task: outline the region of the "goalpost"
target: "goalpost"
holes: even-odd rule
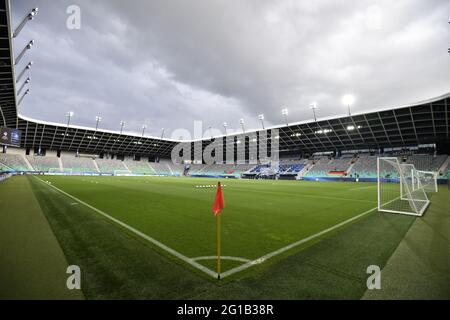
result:
[[[438,174],[437,172],[429,171],[425,171],[417,170],[418,181],[422,186],[426,193],[427,192],[438,192],[438,187],[437,182]]]
[[[128,176],[132,175],[132,172],[129,170],[114,170],[114,176]]]
[[[380,211],[418,216],[422,216],[430,202],[423,187],[421,179],[413,164],[400,164],[396,157],[380,157],[377,159],[378,201],[378,210]]]

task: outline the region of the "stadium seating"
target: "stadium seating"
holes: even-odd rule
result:
[[[173,175],[182,175],[184,170],[184,165],[180,164],[175,164],[171,162],[169,162],[168,165]]]
[[[79,157],[69,156],[62,156],[61,159],[63,166],[64,170],[72,170],[73,173],[79,173],[98,172],[96,166],[95,168],[94,160],[90,158]]]
[[[96,159],[95,162],[96,162],[101,173],[113,173],[116,171],[123,171],[127,170],[127,169],[121,160],[107,159]]]
[[[134,174],[155,174],[155,171],[149,166],[148,161],[140,161],[126,160],[128,161],[124,161],[125,166]]]
[[[444,171],[443,176],[445,178],[450,179],[450,161],[449,163]]]
[[[408,157],[406,162],[414,165],[417,170],[430,171],[437,171],[447,158],[447,156],[445,155],[437,155],[437,156],[422,154],[424,155],[412,155]]]
[[[0,163],[14,170],[21,171],[29,171],[30,169],[27,164],[23,155],[14,154],[0,153]]]
[[[376,178],[377,176],[377,156],[360,156],[357,160],[356,162],[348,173],[349,178],[350,177],[359,178]]]
[[[207,174],[215,176],[232,176],[239,177],[246,171],[252,168],[255,165],[247,164],[214,164],[209,166],[205,169],[207,173]]]
[[[30,156],[26,156],[26,157],[28,161],[36,171],[43,171],[47,172],[51,169],[59,169],[59,162],[57,157],[47,156],[38,156],[32,155]]]
[[[149,163],[150,165],[154,170],[157,175],[174,175],[174,173],[172,169],[169,165],[170,164],[169,161],[160,161],[159,163],[155,162],[151,162]]]
[[[351,164],[351,158],[345,158],[333,159],[329,160],[328,158],[322,158],[317,162],[316,162],[312,168],[307,172],[305,176],[310,177],[323,177],[332,176],[334,172],[341,174],[345,173]]]
[[[1,173],[0,171],[0,182],[4,181],[13,175],[9,174],[11,173]]]
[[[190,164],[189,175],[202,175],[207,173],[203,171],[206,169],[207,169],[208,166],[207,165],[199,164]]]

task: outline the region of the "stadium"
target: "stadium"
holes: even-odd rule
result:
[[[450,158],[450,93],[409,104],[352,112],[348,100],[348,114],[289,122],[284,108],[285,124],[264,127],[264,115],[259,115],[262,129],[246,129],[241,118],[241,130],[222,134],[185,140],[146,135],[122,131],[101,129],[99,117],[94,128],[71,123],[73,114],[69,112],[65,123],[38,120],[20,113],[20,106],[28,94],[26,74],[31,68],[17,69],[18,60],[27,55],[27,46],[17,58],[14,49],[15,33],[9,0],[0,2],[0,114],[1,144],[0,161],[0,241],[2,245],[0,264],[1,299],[378,299],[450,299],[450,204],[449,200]],[[214,215],[211,210],[220,188],[222,204]],[[76,273],[81,271],[81,284],[68,285]],[[35,17],[36,10],[26,17],[21,28]],[[374,269],[381,271],[381,278],[371,278]]]

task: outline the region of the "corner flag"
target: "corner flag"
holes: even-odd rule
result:
[[[220,234],[220,218],[221,212],[224,208],[224,201],[222,191],[221,183],[219,181],[218,183],[217,190],[213,207],[213,212],[214,214],[217,218],[217,276],[219,280],[220,278],[220,251],[221,247]]]
[[[221,210],[224,209],[224,201],[222,191],[221,184],[222,183],[218,182],[217,190],[213,208],[213,211],[214,215],[220,215]]]

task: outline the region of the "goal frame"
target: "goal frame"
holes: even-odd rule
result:
[[[422,216],[429,205],[430,202],[426,194],[421,185],[420,179],[418,179],[415,167],[411,164],[405,164],[411,167],[411,185],[416,189],[410,190],[408,185],[402,169],[402,164],[400,164],[398,158],[394,157],[377,157],[377,208],[379,212],[384,212],[417,216]],[[386,160],[395,161],[398,166],[398,173],[400,196],[382,205],[381,202],[381,184],[384,177],[381,177],[380,164],[380,160]],[[385,206],[389,203],[398,200],[405,200],[409,202],[412,209],[411,212],[399,210],[395,210],[383,208]],[[426,200],[418,199],[414,199],[411,191],[420,190],[421,188],[424,193]],[[421,202],[426,202],[426,204],[419,210],[414,202],[416,201]],[[388,183],[396,183],[394,182],[385,182]]]
[[[438,183],[437,185],[438,172],[432,171],[417,170],[417,172],[418,176],[422,174],[428,174],[433,176],[432,190],[427,188],[428,185],[424,185],[422,184],[423,189],[424,187],[425,192],[438,192]],[[420,177],[418,177],[418,182],[420,182]]]

